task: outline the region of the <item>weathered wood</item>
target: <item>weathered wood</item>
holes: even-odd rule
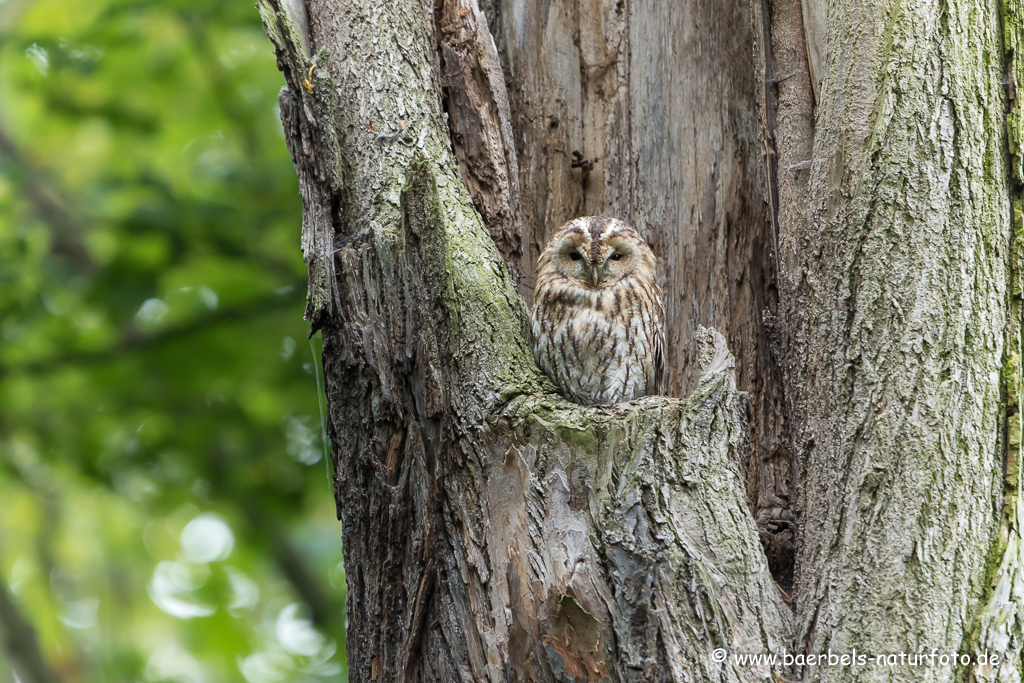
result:
[[[761,123],[759,127],[762,137],[766,195],[771,229],[771,244],[767,256],[776,272],[786,267],[784,260],[790,252],[786,240],[805,229],[808,219],[806,187],[810,171],[814,130],[814,104],[800,0],[756,0],[751,3],[756,71],[762,84],[756,91]],[[762,468],[762,478],[767,479],[756,490],[759,497],[756,509],[759,526],[775,533],[763,533],[766,551],[778,577],[792,591],[798,518],[796,482],[792,474],[798,471],[788,444],[788,430],[776,445],[771,466]],[[789,327],[780,315],[777,292],[765,315],[775,366],[769,369],[777,373],[786,366],[780,361],[788,347]],[[784,416],[792,409],[782,401]],[[777,382],[784,388],[789,384],[778,378]]]
[[[530,300],[536,259],[555,229],[578,215],[610,215],[634,225],[649,240],[657,257],[666,310],[668,395],[686,396],[697,381],[695,333],[700,324],[721,329],[737,356],[740,388],[752,394],[752,448],[748,487],[752,507],[777,574],[785,580],[792,563],[793,538],[788,451],[785,446],[783,400],[762,316],[764,309],[775,309],[773,240],[762,200],[761,147],[758,141],[749,9],[746,0],[661,0],[652,3],[552,0],[495,1],[486,6],[506,68],[516,134],[522,192],[524,297]]]

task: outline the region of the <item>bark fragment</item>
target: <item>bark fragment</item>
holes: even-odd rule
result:
[[[303,199],[302,250],[309,274],[308,297],[305,317],[311,322],[311,334],[321,327],[323,314],[331,312],[337,304],[333,263],[336,213],[334,195],[341,191],[341,172],[337,135],[333,127],[323,125],[334,120],[334,89],[332,80],[325,68],[327,54],[324,50],[310,58],[307,18],[292,1],[285,6],[266,0],[257,2],[265,30],[276,47],[279,69],[284,73],[287,84],[278,95],[286,141],[298,176],[300,193]]]
[[[433,9],[440,42],[442,85],[454,149],[463,179],[512,277],[518,282],[521,278],[522,239],[521,234],[519,175],[508,97],[496,48],[485,19],[475,0],[445,0]]]

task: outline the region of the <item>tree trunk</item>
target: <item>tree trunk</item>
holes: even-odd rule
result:
[[[1004,497],[1006,396],[1001,375],[1010,342],[1019,346],[1019,310],[1011,319],[1011,191],[1006,140],[1004,71],[999,2],[911,3],[884,0],[823,8],[821,0],[804,0],[814,14],[827,16],[829,39],[817,57],[820,100],[814,106],[811,85],[779,84],[777,93],[778,203],[781,358],[799,483],[801,518],[797,562],[797,646],[811,652],[974,652],[979,645],[1010,652],[999,680],[1019,680],[1020,604],[999,605],[1001,626],[1012,637],[999,643],[978,641],[978,611],[990,595],[993,576],[1022,588],[1018,554],[1011,576],[998,576],[1001,516],[1017,503]],[[791,59],[805,33],[797,3],[781,3],[770,19],[776,73],[810,82],[805,59]],[[802,674],[826,680],[947,680],[966,668],[927,664],[901,672],[810,666]],[[1008,492],[1019,492],[1016,471]]]
[[[309,319],[322,332],[336,490],[349,582],[348,662],[353,681],[811,681],[1020,680],[1024,586],[1019,495],[1020,385],[1020,213],[1020,112],[1012,85],[1022,79],[1020,0],[930,4],[882,0],[829,7],[819,0],[576,3],[491,0],[481,12],[475,1],[259,0],[287,82],[279,102],[303,198],[303,248],[310,270]],[[525,322],[535,259],[550,234],[568,217],[613,214],[639,227],[659,255],[666,304],[670,393],[602,410],[563,401],[533,364]],[[934,650],[968,656],[999,650],[996,667],[934,658],[917,664],[743,663],[732,656],[760,653],[915,654]]]

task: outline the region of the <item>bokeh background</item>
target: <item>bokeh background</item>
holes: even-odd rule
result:
[[[283,82],[251,1],[0,0],[0,634],[28,621],[51,678],[61,682],[344,681],[344,584],[339,523],[335,520],[317,384],[319,343],[302,319],[306,279],[299,249],[300,200],[277,113],[277,94]],[[0,649],[0,682],[16,681],[11,652]]]

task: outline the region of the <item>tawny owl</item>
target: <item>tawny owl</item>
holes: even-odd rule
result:
[[[532,322],[535,361],[567,399],[585,405],[609,405],[656,393],[660,390],[665,342],[663,326],[664,314],[660,288],[655,281],[656,259],[646,242],[634,228],[614,218],[584,217],[570,221],[558,230],[539,257]]]

